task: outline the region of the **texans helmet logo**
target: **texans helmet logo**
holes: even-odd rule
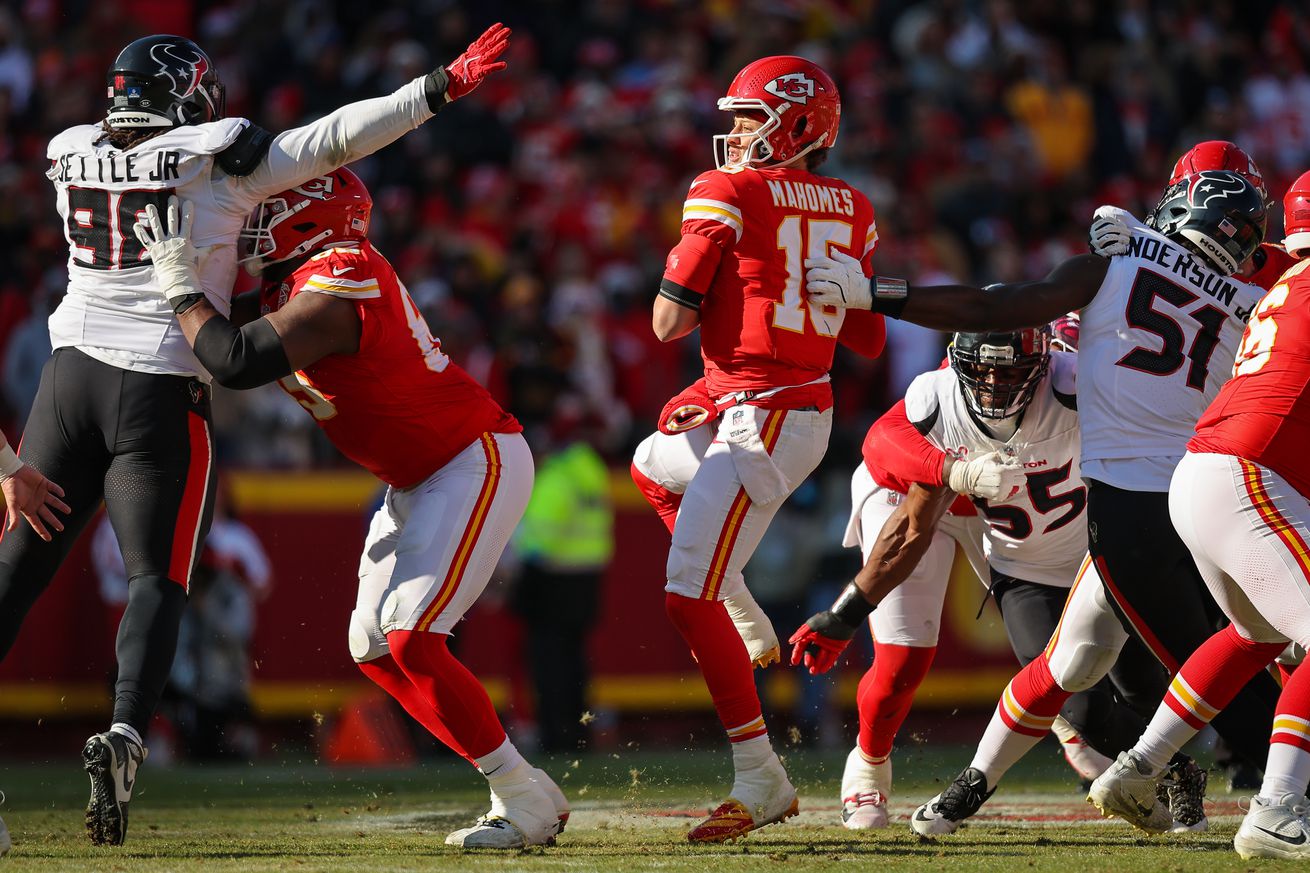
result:
[[[1191,204],[1198,207],[1205,207],[1215,200],[1221,200],[1231,195],[1241,194],[1244,189],[1242,182],[1231,173],[1220,173],[1209,171],[1203,171],[1192,178],[1189,188],[1188,199]]]
[[[193,52],[182,46],[164,43],[154,46],[151,50],[151,57],[159,66],[161,75],[167,77],[171,83],[170,93],[182,100],[195,92],[204,76],[209,70],[209,62],[203,55]]]
[[[291,190],[313,199],[326,200],[332,196],[335,183],[335,177],[328,175],[309,180]]]
[[[815,80],[800,72],[792,72],[774,79],[764,86],[765,91],[792,102],[804,105],[816,92],[816,84]]]

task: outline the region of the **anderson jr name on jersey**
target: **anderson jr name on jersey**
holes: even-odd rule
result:
[[[1131,234],[1129,253],[1112,258],[1100,289],[1082,314],[1079,353],[1082,475],[1127,490],[1167,492],[1173,470],[1184,453],[1195,423],[1229,377],[1246,320],[1265,291],[1257,286],[1221,276],[1191,252],[1128,215]]]

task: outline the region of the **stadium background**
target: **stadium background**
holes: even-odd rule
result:
[[[619,718],[630,735],[666,718],[710,720],[701,681],[663,615],[660,590],[665,534],[626,479],[627,458],[667,397],[696,377],[695,343],[658,344],[649,330],[649,307],[689,179],[711,164],[710,136],[726,128],[713,103],[741,64],[768,53],[803,53],[831,70],[844,96],[840,139],[823,171],[846,179],[871,196],[878,214],[877,270],[921,282],[955,279],[989,282],[1035,277],[1085,245],[1087,219],[1098,202],[1149,208],[1178,153],[1200,138],[1232,138],[1254,155],[1275,198],[1310,164],[1310,12],[1294,2],[1006,2],[659,2],[388,3],[13,0],[0,8],[0,350],[5,388],[0,423],[17,436],[44,352],[31,343],[64,287],[66,250],[45,173],[44,143],[63,127],[102,117],[103,74],[118,47],[149,31],[189,34],[209,51],[228,90],[228,110],[278,132],[352,100],[384,93],[456,54],[487,22],[503,20],[515,29],[508,70],[401,142],[354,166],[374,192],[374,243],[393,261],[447,350],[522,419],[535,446],[585,429],[613,466],[617,553],[605,582],[593,652],[593,705],[609,738]],[[344,650],[358,551],[377,484],[344,464],[294,403],[272,388],[216,397],[220,457],[235,510],[259,532],[274,564],[275,590],[261,606],[255,646],[255,704],[263,716],[302,741],[365,688]],[[838,547],[860,437],[912,377],[941,360],[942,336],[894,324],[884,359],[868,363],[840,350],[834,371],[837,425],[825,463],[780,518],[749,575],[784,637],[854,570],[854,557]],[[107,707],[112,627],[91,576],[84,538],[0,670],[0,717],[7,732],[79,736]],[[936,670],[919,696],[942,726],[957,709],[988,708],[1014,665],[992,611],[975,620],[983,589],[957,579]],[[492,593],[459,631],[461,651],[516,721],[529,721],[517,624]],[[826,720],[799,708],[806,740],[843,738],[855,681],[868,656],[848,657]],[[798,674],[772,667],[768,676],[775,708],[814,704]],[[1280,239],[1277,207],[1269,234]]]

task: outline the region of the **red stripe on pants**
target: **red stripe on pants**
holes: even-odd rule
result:
[[[202,416],[194,412],[188,412],[188,427],[190,455],[186,481],[174,529],[168,573],[168,577],[189,590],[189,581],[199,547],[198,536],[202,521],[212,462],[212,453],[208,425]]]

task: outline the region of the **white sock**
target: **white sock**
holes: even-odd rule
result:
[[[993,714],[969,766],[983,771],[989,788],[994,788],[1008,770],[1041,741],[1042,736],[1033,736],[1013,730],[1005,722],[997,710]]]
[[[1304,796],[1310,779],[1310,752],[1288,743],[1276,742],[1270,744],[1264,779],[1259,794],[1275,805],[1287,794],[1292,794],[1298,797]]]
[[[491,752],[474,760],[478,768],[488,780],[494,788],[501,785],[511,784],[528,778],[526,769],[520,770],[520,765],[526,765],[526,761],[508,737],[501,745]]]
[[[731,744],[735,772],[740,773],[759,768],[766,765],[770,760],[776,758],[767,734]]]
[[[144,748],[144,743],[142,738],[135,728],[125,723],[113,723],[109,729],[109,733],[116,733],[128,739],[140,747]]]

